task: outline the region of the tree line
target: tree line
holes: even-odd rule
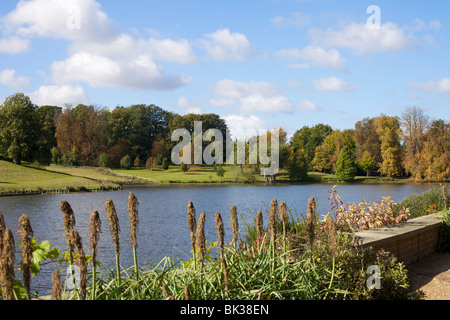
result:
[[[195,121],[202,121],[202,130],[219,129],[226,138],[227,123],[216,114],[190,114],[182,116],[151,104],[145,105],[118,106],[113,109],[80,104],[76,106],[36,106],[24,93],[18,93],[6,98],[0,108],[0,158],[20,165],[23,161],[36,162],[46,165],[50,164],[95,166],[116,168],[143,165],[149,167],[157,165],[169,166],[170,152],[177,142],[171,142],[172,131],[182,128],[193,130]],[[412,176],[415,180],[446,181],[450,180],[450,122],[442,119],[430,119],[420,107],[409,107],[398,117],[383,115],[358,121],[352,129],[336,130],[325,124],[318,124],[312,127],[303,126],[289,140],[285,131],[280,127],[280,168],[286,170],[292,180],[301,180],[307,177],[308,170],[336,174],[340,180],[350,181],[358,174],[375,174],[390,177],[405,177]],[[269,134],[265,137],[270,145]]]

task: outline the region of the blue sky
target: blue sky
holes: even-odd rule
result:
[[[409,106],[420,106],[431,118],[450,119],[450,27],[448,23],[450,2],[438,0],[420,1],[373,1],[267,0],[223,1],[63,0],[40,0],[0,1],[0,101],[16,92],[25,92],[36,105],[52,104],[61,105],[82,103],[113,108],[118,105],[153,104],[177,113],[216,113],[225,118],[231,129],[269,129],[282,127],[291,134],[305,125],[328,124],[337,129],[353,128],[356,121],[383,113],[398,116]],[[379,7],[379,16],[376,11],[366,12],[371,4]]]

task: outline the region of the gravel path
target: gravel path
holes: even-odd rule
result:
[[[450,253],[436,253],[424,258],[417,262],[408,266],[407,268],[410,272],[411,284],[415,290],[420,290],[423,294],[422,300],[450,300]]]

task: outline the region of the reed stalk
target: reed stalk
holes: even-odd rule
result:
[[[18,230],[20,238],[21,245],[22,267],[22,271],[23,281],[24,287],[27,293],[27,297],[30,301],[31,297],[30,291],[31,275],[31,270],[30,272],[31,267],[32,253],[31,238],[33,234],[33,230],[32,230],[29,218],[25,213],[19,218]]]
[[[274,240],[275,241],[276,240],[277,232],[276,228],[277,218],[278,203],[276,199],[273,199],[270,206],[269,215],[268,229],[269,233]]]
[[[286,235],[286,225],[288,221],[287,213],[286,208],[286,202],[282,201],[284,202],[281,202],[279,210],[279,216],[280,220],[282,223],[283,232],[284,246],[284,252],[286,252],[286,240],[287,242]]]
[[[206,248],[206,242],[204,229],[205,225],[205,212],[202,212],[199,218],[197,226],[196,235],[196,240],[197,258],[200,264],[201,271],[203,271],[204,260]]]
[[[114,203],[111,199],[107,199],[105,204],[106,210],[107,218],[110,224],[110,231],[113,241],[115,248],[116,267],[117,271],[117,280],[119,286],[121,281],[120,276],[120,248],[119,237],[120,229],[119,222],[116,211]]]
[[[316,204],[315,199],[314,197],[310,197],[310,198],[307,205],[307,219],[306,219],[308,235],[308,244],[311,249],[312,250],[314,243],[315,238],[316,218]]]
[[[57,270],[55,270],[52,275],[52,292],[51,299],[54,300],[61,300],[62,296],[62,290],[60,280],[60,272]]]
[[[86,297],[86,278],[87,274],[86,259],[82,244],[81,238],[78,232],[73,228],[70,233],[70,240],[72,244],[76,249],[76,263],[80,270],[80,292],[79,290],[80,299],[84,300]]]
[[[256,222],[255,224],[256,228],[256,233],[258,241],[261,237],[263,232],[263,215],[261,210],[259,210],[256,215]]]
[[[73,247],[70,240],[70,234],[71,230],[75,227],[75,218],[74,213],[70,205],[67,201],[63,200],[62,202],[61,200],[61,210],[63,213],[63,222],[65,234],[66,240],[67,238],[68,258],[69,256],[70,265],[73,265]]]
[[[230,218],[231,226],[233,237],[233,242],[235,249],[237,246],[237,241],[239,229],[239,226],[237,214],[237,209],[235,205],[233,205],[230,211]]]
[[[188,212],[187,217],[188,227],[190,231],[191,249],[192,254],[193,252],[194,268],[196,268],[196,226],[197,228],[196,221],[196,217],[195,208],[192,201],[190,201],[188,205]]]
[[[129,193],[128,204],[129,221],[130,231],[130,242],[133,250],[133,254],[135,269],[136,278],[139,279],[139,274],[137,256],[137,233],[139,226],[138,205],[138,201],[134,194],[131,192]]]
[[[15,244],[13,234],[9,228],[5,228],[3,233],[2,246],[2,250],[0,258],[0,282],[2,286],[2,292],[4,300],[14,300],[14,292],[13,288],[14,276],[14,260],[15,262],[14,250]]]
[[[219,212],[216,212],[215,217],[215,224],[219,240],[220,249],[220,253],[222,269],[224,275],[225,289],[227,292],[228,290],[229,278],[229,273],[224,252],[224,240],[225,234],[223,222],[222,218]]]
[[[99,213],[96,209],[91,215],[89,225],[89,229],[90,247],[92,254],[92,286],[91,299],[94,300],[96,292],[96,273],[97,249],[100,236],[101,228],[101,222]]]

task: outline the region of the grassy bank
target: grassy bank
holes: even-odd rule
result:
[[[80,168],[58,167],[53,166],[49,167],[36,167],[30,164],[25,164],[20,166],[6,161],[0,161],[0,195],[32,194],[39,193],[58,193],[88,191],[116,190],[125,185],[141,183],[148,183],[148,180],[127,175],[122,175],[115,173],[108,169],[94,168]]]

